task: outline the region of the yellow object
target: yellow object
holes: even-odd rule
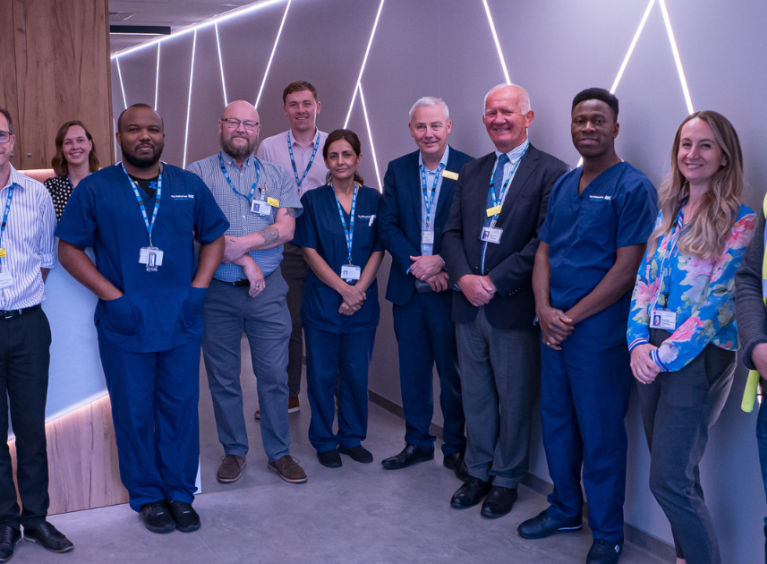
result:
[[[750,370],[748,376],[748,378],[743,398],[741,407],[743,411],[749,413],[753,411],[755,403],[760,377],[759,373],[755,370]]]
[[[446,170],[443,170],[442,177],[457,181],[459,177],[458,173]]]
[[[486,209],[487,215],[489,217],[491,217],[500,213],[502,209],[501,205]]]
[[[6,257],[7,253],[5,249],[4,248],[0,248],[0,258]]]
[[[271,197],[268,197],[267,199],[267,203],[271,206],[276,207],[274,208],[279,208],[279,200],[276,199]]]

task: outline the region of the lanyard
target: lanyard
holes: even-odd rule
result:
[[[334,195],[337,205],[342,225],[345,233],[345,237],[348,254],[348,262],[350,266],[352,263],[352,254],[353,234],[355,219],[356,203],[358,191],[357,185],[355,183],[350,218],[350,224],[348,227],[345,221],[342,207],[334,191]],[[330,185],[333,189],[332,181]]]
[[[9,189],[6,201],[5,209],[1,225],[0,226],[0,248],[2,248],[2,239],[6,228],[10,210],[13,196],[16,184],[12,183]],[[2,262],[2,258],[0,255],[0,265]]]
[[[490,195],[494,207],[502,206],[511,180],[514,176],[516,171],[520,164],[530,145],[528,145],[514,164],[512,164],[512,168],[501,189],[500,197],[497,197],[495,192],[494,181],[495,173],[499,159],[496,159],[496,161],[490,181]],[[497,221],[499,214],[495,214],[492,219],[491,226],[494,227]]]
[[[682,231],[684,222],[683,209],[686,204],[686,199],[682,203],[674,225],[668,237],[666,250],[663,255],[659,270],[661,280],[660,281],[657,292],[652,301],[650,311],[654,310],[663,297],[661,305],[666,310],[668,303],[668,298],[670,291],[670,282],[671,266],[666,264],[672,256]]]
[[[435,176],[430,195],[428,192],[426,177],[426,169],[425,165],[422,165],[421,170],[422,192],[426,211],[426,228],[429,229],[431,216],[431,210],[439,179],[445,167],[444,163],[440,163],[435,173]]]
[[[298,173],[292,147],[290,132],[290,129],[287,134],[287,141],[290,158],[297,186],[300,189],[302,183],[306,177],[312,165],[319,147],[320,141],[320,132],[318,131],[312,154],[308,164],[300,180],[299,181]]]
[[[260,177],[261,172],[258,160],[254,158],[254,162],[257,174],[256,180],[251,187],[249,196],[245,196],[236,189],[230,178],[230,176],[226,168],[222,155],[219,152],[219,161],[222,173],[233,192],[237,195],[245,199],[249,202],[251,201],[255,193]]]
[[[121,162],[121,166],[129,181],[139,204],[140,208],[149,236],[149,246],[153,248],[152,237],[152,232],[160,206],[161,201],[162,181],[162,174],[165,167],[162,167],[159,175],[154,209],[152,215],[151,224],[148,218],[144,203],[139,191],[138,187],[134,181],[126,171],[123,164]]]

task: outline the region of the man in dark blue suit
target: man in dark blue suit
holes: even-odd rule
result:
[[[440,384],[440,404],[443,415],[443,464],[464,481],[468,476],[463,459],[466,445],[455,327],[451,318],[452,294],[444,262],[440,256],[442,232],[450,210],[453,193],[460,169],[473,158],[447,146],[447,138],[452,128],[447,105],[439,98],[423,97],[411,107],[409,128],[419,150],[390,162],[384,180],[384,192],[379,213],[379,230],[386,249],[393,256],[386,297],[393,305],[394,326],[399,348],[401,391],[406,422],[405,447],[401,453],[381,461],[385,469],[402,469],[415,463],[433,459],[435,436],[430,433],[433,410],[433,368],[436,363]]]

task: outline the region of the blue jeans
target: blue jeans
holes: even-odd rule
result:
[[[766,493],[767,491],[767,402],[763,400],[758,415],[756,431],[763,479]],[[767,562],[767,518],[765,518],[765,562]],[[762,391],[767,390],[767,380],[761,379]]]

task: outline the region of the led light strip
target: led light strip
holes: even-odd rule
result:
[[[646,23],[650,13],[654,5],[656,0],[650,0],[637,30],[634,36],[614,82],[611,88],[610,92],[614,94],[626,68],[628,63]]]
[[[487,0],[483,0],[484,6],[493,37],[498,53],[500,61],[507,84],[512,84],[510,78],[506,63],[504,58],[494,22]]]
[[[379,191],[382,192],[382,185],[381,178],[374,147],[372,132],[366,108],[366,106],[361,84],[360,84],[358,89],[359,89],[360,98],[370,141],[371,149],[371,153],[373,160],[374,166],[379,187]]]
[[[123,80],[120,65],[119,60],[120,59],[116,60],[118,73],[123,100],[124,104],[124,108],[127,109],[127,101],[125,93]]]
[[[154,108],[156,112],[158,107],[159,87],[159,79],[160,59],[160,55],[161,45],[159,42],[157,45],[157,52],[156,75],[156,82],[155,99]],[[118,66],[119,64],[119,58],[118,60]]]
[[[385,0],[381,0],[371,33],[365,53],[362,64],[353,94],[352,100],[344,124],[344,128],[347,128],[358,90],[360,89],[362,75],[363,75],[365,67],[380,17]]]
[[[227,106],[228,104],[228,99],[226,89],[222,57],[219,36],[218,24],[216,22],[215,27],[216,39],[220,68],[224,101],[224,105]]]
[[[264,88],[271,65],[275,54],[282,31],[285,23],[292,0],[288,0],[283,16],[273,47],[263,78],[254,107],[257,108]]]
[[[694,113],[694,110],[686,79],[680,56],[667,9],[665,0],[659,0],[660,5],[669,39],[671,46],[684,95],[687,106],[688,112],[690,114]]]
[[[193,77],[195,59],[196,43],[197,31],[195,31],[193,36],[192,55],[190,71],[189,89],[187,113],[185,132],[183,160],[182,168],[186,169],[187,156],[188,138],[189,124],[190,120],[191,102],[192,95]]]

